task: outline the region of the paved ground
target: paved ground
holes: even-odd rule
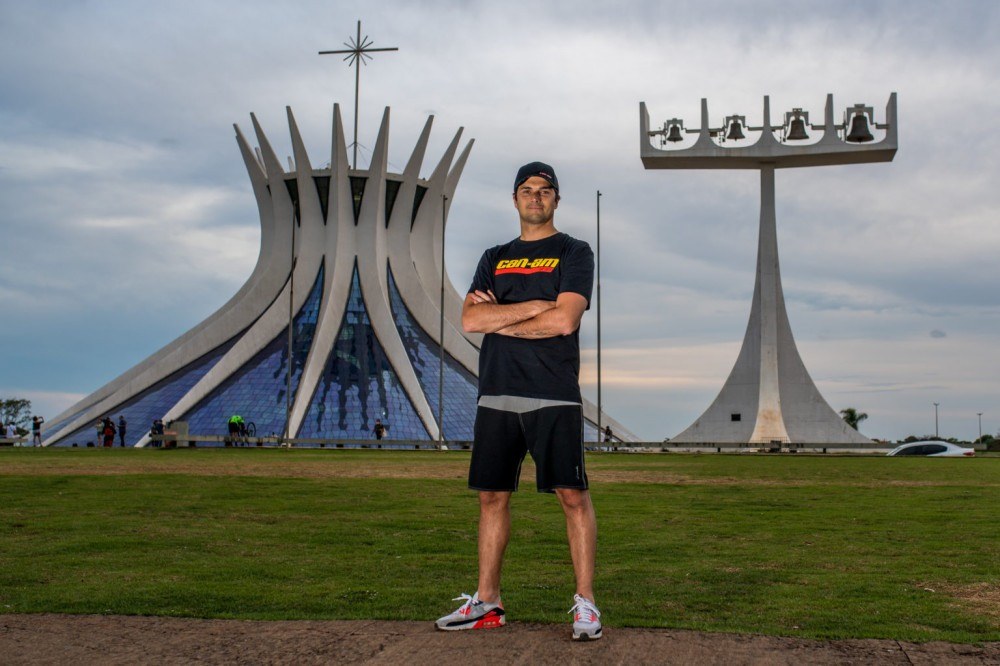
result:
[[[0,615],[0,663],[11,666],[26,664],[102,664],[348,664],[352,663],[445,665],[463,663],[540,664],[753,664],[757,665],[792,664],[1000,664],[1000,642],[978,646],[943,643],[913,644],[887,640],[825,641],[656,629],[608,629],[600,642],[572,643],[568,626],[513,623],[502,629],[445,633],[434,631],[430,622],[312,621],[262,622],[114,616]]]

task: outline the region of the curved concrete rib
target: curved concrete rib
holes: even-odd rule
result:
[[[403,174],[404,179],[399,191],[388,227],[388,240],[389,260],[398,292],[417,323],[430,337],[434,343],[439,343],[440,333],[439,297],[440,281],[432,291],[424,288],[411,254],[412,233],[410,227],[413,202],[416,190],[419,170],[429,136],[433,117],[429,117]],[[445,348],[461,365],[474,374],[478,374],[478,352],[462,334],[460,325],[456,328],[452,321],[446,319],[445,334]],[[431,220],[440,219],[440,203],[429,199],[429,195],[423,199],[421,206],[434,209],[430,216]]]
[[[430,328],[424,328],[436,340],[436,332],[440,326],[438,309],[440,300],[441,279],[442,195],[447,194],[449,170],[461,138],[462,129],[459,129],[428,181],[428,189],[416,219],[410,238],[410,255],[419,277],[419,283],[425,294],[425,299],[432,304],[435,322]],[[450,353],[472,372],[478,374],[478,351],[474,336],[466,336],[462,330],[460,310],[465,296],[459,296],[453,286],[448,290],[449,283],[446,279],[445,316],[445,345]],[[471,143],[463,153],[467,158]],[[471,360],[471,353],[475,353],[476,361]],[[466,350],[469,345],[474,351]]]
[[[438,425],[426,396],[410,361],[395,324],[389,304],[386,269],[387,263],[387,231],[384,224],[385,181],[388,143],[389,113],[388,106],[385,111],[371,161],[368,180],[358,222],[358,268],[360,285],[368,314],[375,334],[395,371],[399,381],[431,437],[436,439],[438,435]]]
[[[464,287],[461,291],[456,289],[449,276],[445,271],[446,296],[445,301],[445,317],[458,332],[469,341],[476,350],[476,356],[482,344],[483,335],[479,333],[468,333],[464,331],[461,319],[461,314],[466,292]],[[446,204],[449,210],[453,202],[458,183],[474,144],[474,139],[469,141],[465,148],[459,156],[448,175],[445,188]],[[436,254],[440,256],[440,244],[444,242],[445,230],[439,225],[435,234]]]
[[[440,225],[442,210],[441,206],[449,167],[455,156],[462,132],[460,127],[427,182],[427,190],[413,225],[410,242],[410,252],[421,280],[421,284],[428,297],[435,303],[439,299],[440,281],[440,253],[440,244],[435,247],[434,236],[436,226]]]
[[[346,143],[339,104],[335,104],[334,112],[331,151],[331,173],[327,227],[324,251],[326,257],[325,282],[319,318],[305,366],[301,375],[291,414],[289,432],[298,435],[340,330],[350,292],[354,261],[357,249],[356,228],[353,222],[353,203],[349,178],[349,164],[347,156]]]
[[[601,420],[602,426],[609,425],[612,427],[614,437],[622,441],[640,441],[639,437],[615,419],[609,416],[604,412]],[[585,418],[593,424],[596,428],[598,412],[596,405],[584,398],[583,403],[583,414]],[[602,439],[599,434],[598,440]]]
[[[89,401],[88,408],[58,431],[46,433],[45,444],[51,444],[92,422],[230,339],[235,334],[251,325],[262,310],[275,299],[285,281],[288,269],[289,240],[276,236],[275,221],[270,206],[265,204],[268,198],[266,175],[238,126],[234,125],[237,142],[244,160],[258,205],[261,230],[261,244],[254,270],[239,291],[214,313],[190,330],[64,413],[69,414],[77,412]],[[61,415],[51,421],[57,422]]]

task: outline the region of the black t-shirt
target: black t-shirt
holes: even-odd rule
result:
[[[574,292],[586,297],[589,308],[594,276],[594,256],[589,245],[564,233],[557,234],[537,241],[515,240],[486,250],[480,261],[469,292],[492,290],[500,305],[535,300],[555,301],[560,292]],[[484,339],[479,358],[479,395],[504,395],[581,402],[579,383],[579,334],[576,330],[571,335],[537,339],[527,339],[488,333]]]

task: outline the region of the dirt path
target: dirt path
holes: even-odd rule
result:
[[[1000,642],[978,646],[943,643],[913,644],[887,640],[824,641],[658,629],[608,629],[603,640],[582,644],[570,641],[568,626],[515,623],[499,630],[446,633],[434,631],[430,622],[320,621],[280,621],[272,622],[109,616],[0,615],[0,662],[6,665],[37,664],[107,665],[120,664],[429,664],[490,663],[513,664],[747,664],[762,665],[785,664],[1000,664]]]

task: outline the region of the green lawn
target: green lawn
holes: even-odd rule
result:
[[[452,597],[475,589],[477,503],[462,480],[469,453],[226,449],[184,451],[0,449],[0,612],[112,613],[271,619],[432,619],[453,609]],[[1000,458],[950,459],[897,459],[880,457],[592,454],[588,460],[599,524],[598,601],[608,626],[654,626],[816,637],[864,637],[971,642],[1000,640]],[[574,591],[562,517],[554,497],[533,492],[533,468],[525,464],[521,491],[514,499],[513,535],[505,566],[504,601],[512,620],[565,622]]]

